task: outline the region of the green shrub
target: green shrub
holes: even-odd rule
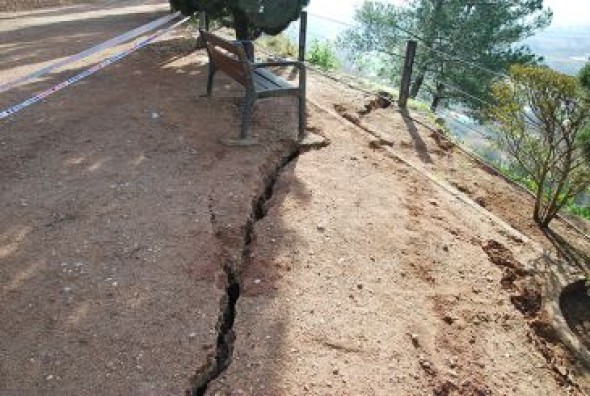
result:
[[[310,63],[315,65],[325,70],[331,70],[337,68],[339,64],[337,57],[335,53],[331,47],[331,43],[328,41],[321,42],[317,40],[313,40],[313,41],[307,55],[307,59]]]
[[[589,61],[579,73],[578,77],[581,85],[585,89],[589,92],[590,92],[590,63]]]
[[[543,228],[548,228],[550,222],[558,212],[590,187],[590,136],[586,128],[590,121],[590,105],[581,93],[580,83],[577,79],[546,68],[516,65],[510,68],[510,80],[506,79],[496,83],[493,88],[494,105],[490,107],[489,115],[497,122],[498,130],[494,136],[499,147],[517,163],[527,179],[531,180],[535,195],[534,220]]]
[[[260,44],[276,55],[288,58],[289,57],[293,58],[298,56],[298,49],[296,44],[288,38],[285,34],[281,33],[281,34],[274,36],[265,36],[259,39]]]
[[[574,215],[585,219],[590,220],[590,207],[586,206],[581,206],[574,203],[571,203],[567,205],[566,210],[570,213]]]

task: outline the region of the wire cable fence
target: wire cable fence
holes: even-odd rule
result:
[[[464,114],[466,107],[456,105],[439,112],[439,116],[444,116],[448,130],[461,150],[473,158],[491,168],[509,180],[510,176],[505,173],[507,164],[505,155],[496,145],[498,133],[494,120],[482,123],[480,118],[471,116],[472,109],[466,111],[468,115]],[[395,92],[395,82],[399,80],[399,75],[390,75],[386,83],[382,78],[376,83],[374,75],[368,75],[360,68],[353,71],[349,70],[339,70],[335,73],[306,62],[306,66],[317,74],[364,94],[380,98],[392,104],[392,107],[419,123],[425,122],[412,116],[404,108],[400,108],[389,92]],[[424,83],[424,87],[434,93],[439,89],[431,83],[442,84],[443,88],[447,95],[452,92],[454,96],[453,102],[457,104],[477,102],[481,108],[488,108],[495,105],[490,98],[481,96],[461,86],[448,77],[441,76],[436,70],[427,69],[431,76],[429,80]],[[506,81],[511,78],[503,73],[494,71],[482,65],[422,44],[421,47],[427,50],[438,59],[443,62],[460,62],[470,67],[466,70],[474,69],[474,73],[483,72],[488,74],[492,77],[492,81]],[[334,37],[329,37],[319,29],[312,25],[308,28],[309,38],[323,39],[325,43],[335,43]],[[396,59],[389,63],[403,63],[407,55],[379,48],[373,51]],[[282,58],[281,54],[274,53],[259,43],[255,42],[256,52],[272,58]],[[328,17],[312,14],[315,17],[338,23],[348,27],[355,27],[356,25]],[[538,121],[530,114],[525,114],[525,122],[533,126],[538,125]],[[374,86],[367,88],[367,82],[391,88],[380,92]],[[512,180],[517,184],[528,190],[519,180]],[[481,73],[471,76],[475,79],[480,78]]]

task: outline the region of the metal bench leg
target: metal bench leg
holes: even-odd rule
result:
[[[216,73],[216,68],[211,64],[210,63],[209,67],[207,85],[207,92],[206,96],[209,97],[212,95],[212,91],[213,87],[214,77]]]
[[[231,146],[252,146],[258,143],[257,139],[251,137],[250,130],[250,124],[253,110],[256,99],[256,95],[253,91],[248,91],[243,101],[242,106],[242,114],[241,127],[239,139],[222,139],[221,141],[224,145]]]
[[[245,97],[243,102],[242,109],[242,122],[241,126],[240,139],[250,139],[250,124],[252,116],[253,109],[256,98],[254,94],[250,92],[248,92]]]
[[[299,134],[298,138],[301,142],[305,137],[306,131],[306,100],[307,78],[307,72],[304,66],[299,69],[299,85],[300,89],[298,98],[299,102]]]
[[[305,95],[304,93],[300,93],[298,97],[298,109],[299,113],[298,116],[298,126],[299,130],[298,139],[301,140],[305,137],[306,121],[306,100]]]

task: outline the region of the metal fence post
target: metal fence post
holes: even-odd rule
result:
[[[302,62],[305,61],[306,44],[307,36],[307,11],[302,11],[300,17],[300,22],[299,45],[299,54],[298,60]]]
[[[414,40],[409,40],[407,44],[404,66],[403,68],[399,94],[398,105],[402,108],[406,108],[409,95],[414,62],[417,45],[417,42]]]

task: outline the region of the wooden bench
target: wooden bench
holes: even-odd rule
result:
[[[209,67],[207,87],[207,96],[211,97],[214,77],[217,71],[221,71],[240,84],[245,88],[245,95],[242,105],[242,121],[239,141],[223,141],[226,143],[242,145],[247,145],[256,143],[250,134],[250,124],[253,108],[257,99],[273,97],[294,96],[298,98],[298,127],[300,140],[304,135],[306,119],[305,101],[306,97],[306,70],[304,64],[298,61],[287,61],[255,63],[248,59],[243,43],[227,41],[211,33],[201,30],[201,36],[206,46],[209,58]],[[272,67],[281,67],[284,66],[295,66],[299,72],[299,83],[296,87],[265,68]]]

